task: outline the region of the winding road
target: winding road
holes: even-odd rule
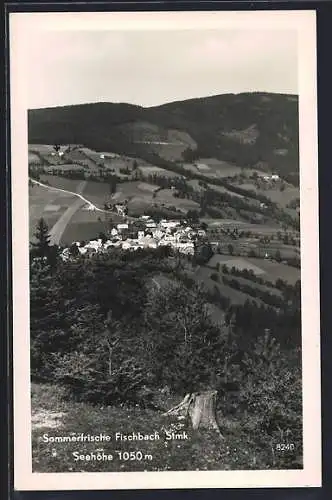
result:
[[[50,242],[58,245],[65,230],[68,224],[73,216],[79,209],[85,205],[87,205],[90,210],[96,211],[102,213],[110,213],[109,210],[106,210],[99,208],[81,194],[83,191],[88,181],[81,181],[77,188],[77,192],[74,192],[67,190],[48,185],[34,179],[30,178],[31,182],[49,190],[57,192],[65,193],[65,194],[77,197],[78,199],[73,202],[54,225],[49,233],[51,237]],[[117,216],[125,219],[134,221],[138,219],[134,217],[126,215],[127,216],[120,216],[118,213]]]
[[[51,229],[49,233],[50,235],[50,244],[59,244],[62,236],[68,224],[75,213],[83,206],[87,204],[91,209],[100,212],[104,212],[106,211],[97,207],[91,202],[81,195],[87,183],[87,181],[80,182],[77,188],[77,192],[73,192],[66,190],[47,185],[41,182],[31,178],[31,182],[38,185],[48,189],[49,190],[64,193],[73,196],[77,198],[67,209],[58,220]]]
[[[89,205],[92,209],[101,212],[105,212],[105,210],[99,208],[94,205],[94,204],[84,197],[83,197],[81,193],[84,189],[86,185],[87,181],[82,181],[78,186],[78,191],[80,192],[74,192],[67,190],[48,185],[34,179],[30,178],[31,182],[38,185],[53,191],[56,191],[75,196],[81,199],[84,203]]]

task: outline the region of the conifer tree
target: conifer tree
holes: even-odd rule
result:
[[[49,229],[47,223],[42,217],[38,222],[36,227],[36,231],[34,235],[37,241],[32,243],[32,246],[34,250],[34,255],[38,257],[49,257],[50,251],[50,240]]]
[[[42,217],[38,222],[36,228],[36,232],[34,233],[35,241],[30,243],[30,254],[32,258],[37,257],[45,260],[46,264],[50,266],[52,272],[56,269],[58,262],[59,253],[59,249],[57,245],[50,245],[50,239],[49,228],[45,220]]]

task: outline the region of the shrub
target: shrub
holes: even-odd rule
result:
[[[135,403],[142,399],[142,389],[146,382],[146,377],[144,367],[138,363],[135,358],[129,358],[117,364],[110,374],[108,367],[108,363],[104,353],[98,353],[94,356],[90,353],[85,353],[76,351],[63,355],[54,355],[54,381],[68,388],[76,400],[100,404],[113,404],[118,402]]]
[[[219,383],[218,390],[224,396],[220,401],[224,413],[232,413],[244,421],[243,428],[254,435],[257,442],[268,443],[275,449],[278,443],[295,443],[295,452],[279,457],[284,468],[298,467],[302,454],[302,387],[300,353],[298,350],[286,351],[281,349],[280,345],[267,331],[264,335],[259,337],[249,348],[240,352],[235,343],[227,354],[219,371]]]

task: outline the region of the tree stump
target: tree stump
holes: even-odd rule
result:
[[[178,416],[182,414],[186,417],[190,417],[193,429],[195,430],[199,428],[212,429],[217,431],[219,435],[223,438],[219,427],[216,420],[216,410],[217,390],[210,390],[207,391],[189,394],[186,395],[180,404],[172,408],[162,415],[167,416],[174,415]]]

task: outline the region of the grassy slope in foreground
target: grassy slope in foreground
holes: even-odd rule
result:
[[[214,431],[196,431],[182,426],[181,421],[174,421],[162,416],[162,411],[135,407],[128,408],[124,406],[100,407],[64,400],[63,390],[56,386],[32,384],[32,428],[33,472],[108,472],[117,471],[218,470],[273,469],[284,468],[283,461],[287,452],[282,457],[272,453],[271,443],[262,443],[258,422],[253,418],[247,417],[225,418],[219,411],[218,420],[225,437],[223,441],[217,440]],[[117,432],[128,433],[159,433],[160,439],[156,441],[129,441],[107,442],[97,445],[93,443],[43,443],[43,436],[67,436],[73,433],[82,433],[94,435],[101,433],[112,435]],[[105,454],[114,454],[114,461],[75,461],[72,453],[76,451],[83,454],[94,452],[103,448]],[[115,451],[140,451],[145,455],[152,455],[152,461],[148,458],[134,461],[120,461]],[[179,432],[185,429],[189,440],[165,440],[166,430]],[[162,396],[163,405],[166,410],[182,399]],[[58,413],[60,417],[56,427],[54,416]]]

